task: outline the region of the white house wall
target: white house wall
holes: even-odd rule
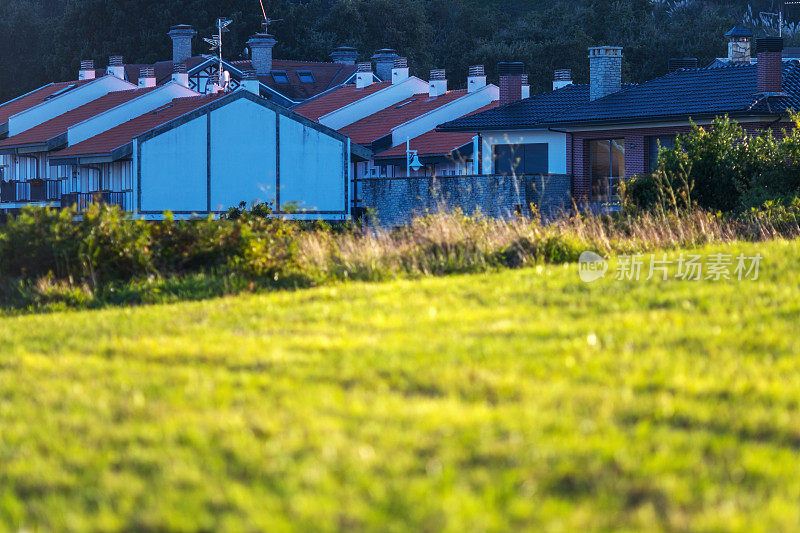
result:
[[[177,98],[193,96],[200,96],[196,92],[177,83],[173,82],[155,89],[85,121],[75,125],[68,129],[68,144],[73,145],[88,139],[135,118],[165,105]]]
[[[494,154],[494,145],[527,144],[544,143],[548,144],[548,168],[550,174],[567,174],[567,134],[545,130],[537,131],[518,131],[494,132],[482,134],[483,149],[482,147],[483,174],[491,174],[495,172],[493,153]]]
[[[207,116],[201,116],[187,123],[166,131],[140,145],[141,187],[141,211],[163,211],[204,212],[208,210],[207,199]]]
[[[392,131],[392,147],[405,143],[409,139],[413,139],[436,128],[440,124],[462,117],[486,106],[499,99],[499,88],[493,85],[489,85],[479,90],[468,94],[396,127]]]
[[[320,117],[319,122],[324,125],[337,130],[356,122],[392,105],[396,104],[416,94],[428,92],[428,83],[416,77],[410,77],[402,82],[391,85],[359,100]]]
[[[272,110],[261,107],[248,100],[240,99],[211,112],[211,140],[213,149],[211,153],[211,210],[223,211],[242,202],[258,201],[262,202],[271,201],[276,198],[275,141],[276,137],[276,115]]]
[[[9,118],[9,137],[21,133],[99,98],[111,92],[138,88],[137,86],[113,76],[105,76],[75,88],[40,104],[19,113]]]
[[[330,212],[344,210],[346,189],[348,157],[346,143],[285,116],[280,116],[280,202],[282,207],[290,203],[304,210]]]
[[[293,219],[347,219],[346,191],[348,164],[347,139],[324,132],[298,116],[287,116],[252,100],[249,94],[204,112],[202,108],[197,117],[174,128],[145,135],[134,143],[134,188],[141,200],[137,212],[152,219],[168,209],[180,216],[224,211],[243,202],[272,201],[284,206],[289,202],[308,212],[292,214]]]

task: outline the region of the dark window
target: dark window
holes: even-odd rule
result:
[[[313,74],[311,71],[298,71],[297,73],[299,78],[301,82],[306,83],[314,83],[315,81]]]
[[[648,162],[649,172],[654,172],[658,165],[659,148],[672,148],[675,144],[675,136],[660,136],[656,137],[648,137]]]
[[[273,80],[277,83],[289,83],[289,80],[287,75],[285,71],[272,71],[271,74],[273,78]]]
[[[590,172],[592,191],[592,198],[598,200],[606,200],[617,193],[617,185],[620,179],[625,178],[625,139],[605,139],[603,140],[593,140],[589,142]]]
[[[542,174],[548,173],[549,162],[548,153],[548,143],[537,143],[533,144],[518,144],[494,145],[495,173],[499,175],[519,175]]]

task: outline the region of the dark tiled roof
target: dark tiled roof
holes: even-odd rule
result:
[[[748,29],[741,26],[735,26],[728,31],[724,36],[730,38],[747,37],[753,37],[753,33]]]
[[[276,83],[272,75],[258,76],[260,82],[295,102],[303,101],[345,82],[356,72],[356,66],[333,63],[279,60],[273,60],[272,71],[282,71],[286,73],[289,83]],[[242,61],[231,61],[232,65],[241,70],[252,69],[252,63],[248,60]],[[303,82],[297,73],[302,71],[310,71],[313,76],[314,82]]]
[[[442,131],[490,131],[494,129],[514,129],[535,127],[543,121],[566,110],[579,104],[588,102],[589,96],[589,85],[570,85],[560,89],[539,94],[523,100],[495,108],[485,112],[471,115],[440,125],[438,129]]]
[[[800,63],[793,61],[784,63],[784,86],[787,96],[765,98],[757,93],[757,65],[740,65],[709,69],[680,70],[594,101],[576,106],[547,121],[552,124],[641,121],[657,119],[682,119],[723,115],[751,115],[780,113],[789,108],[800,108]]]

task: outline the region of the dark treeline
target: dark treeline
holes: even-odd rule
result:
[[[667,0],[263,0],[270,16],[282,20],[269,28],[279,41],[274,57],[326,61],[332,48],[342,45],[356,46],[365,59],[377,48],[390,47],[409,57],[412,73],[425,77],[430,68],[447,68],[452,87],[463,85],[469,64],[485,64],[491,77],[498,61],[513,60],[525,62],[535,92],[548,88],[555,68],[572,68],[576,81],[587,81],[586,46],[604,44],[625,46],[625,81],[637,82],[665,73],[669,57],[698,57],[703,63],[725,53],[724,31],[763,11],[775,11],[777,1]],[[172,24],[185,23],[193,25],[203,37],[212,34],[215,17],[226,16],[235,21],[225,39],[226,56],[235,59],[243,56],[246,39],[260,28],[261,11],[257,0],[1,0],[0,5],[0,33],[5,41],[0,46],[0,102],[51,81],[74,79],[80,59],[95,59],[101,67],[111,54],[122,54],[127,62],[150,62],[171,57],[171,45],[166,33]],[[766,24],[752,29],[762,34],[773,32]],[[196,39],[196,53],[206,52],[205,44]]]

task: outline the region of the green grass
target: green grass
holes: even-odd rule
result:
[[[195,303],[0,318],[0,530],[378,530],[382,531],[597,530],[796,530],[800,523],[800,277],[800,242],[777,242],[705,249],[761,253],[765,258],[758,282],[622,282],[609,279],[588,286],[578,281],[575,265],[376,284],[355,283],[302,291],[243,296]]]

